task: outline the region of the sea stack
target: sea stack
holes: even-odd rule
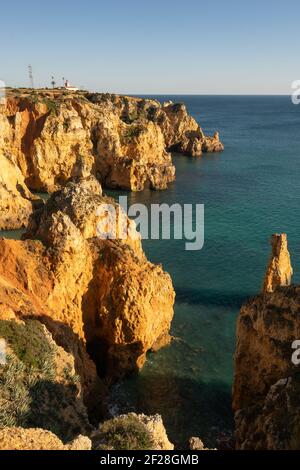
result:
[[[294,357],[297,346],[294,342],[300,339],[300,285],[289,285],[292,275],[292,271],[285,233],[272,236],[272,256],[265,279],[264,292],[250,299],[242,306],[237,320],[236,345],[234,361],[233,407],[235,422],[235,449],[240,450],[278,450],[299,449],[300,441],[299,421],[300,417],[299,366]]]
[[[288,286],[291,284],[291,280],[293,273],[287,241],[287,235],[283,233],[284,234],[273,234],[271,239],[272,251],[271,256],[267,270],[264,280],[263,288],[263,292],[273,292],[279,286]]]

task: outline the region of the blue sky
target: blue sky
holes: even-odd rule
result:
[[[50,86],[51,76],[55,76],[57,83],[62,84],[62,77],[69,78],[72,83],[93,90],[121,93],[156,94],[290,94],[291,81],[300,79],[300,60],[299,56],[300,34],[300,2],[295,0],[276,1],[266,0],[205,0],[159,0],[116,0],[24,1],[10,1],[0,6],[1,24],[0,30],[1,48],[1,59],[0,79],[12,86],[29,86],[27,64],[32,64],[36,86]]]

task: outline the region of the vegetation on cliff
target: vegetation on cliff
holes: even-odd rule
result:
[[[6,341],[6,353],[5,362],[0,365],[0,428],[13,427],[21,427],[25,428],[38,427],[52,431],[63,440],[69,440],[82,432],[86,432],[90,429],[86,412],[80,397],[81,393],[79,379],[74,370],[73,358],[56,345],[46,328],[39,322],[35,320],[28,320],[21,322],[0,320],[0,337]]]

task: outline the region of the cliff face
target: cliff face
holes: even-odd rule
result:
[[[92,94],[87,97],[94,103],[98,104],[105,103],[112,105],[114,110],[125,123],[130,124],[139,120],[152,122],[159,127],[163,135],[165,148],[169,151],[174,150],[192,156],[200,156],[204,152],[214,152],[221,151],[225,148],[219,139],[219,134],[215,133],[213,137],[205,136],[195,119],[187,112],[186,106],[182,103],[167,102],[162,105],[156,100],[143,99],[130,97],[106,94]]]
[[[44,203],[30,192],[25,184],[23,175],[17,165],[15,160],[11,157],[6,156],[0,152],[0,226],[0,230],[12,230],[24,227],[28,224],[29,218],[35,208],[37,208]]]
[[[237,343],[235,357],[235,372],[233,392],[233,407],[235,412],[236,432],[236,444],[238,449],[295,449],[300,447],[299,416],[300,411],[299,386],[299,366],[294,365],[292,361],[292,344],[295,340],[300,339],[300,286],[279,287],[272,292],[266,292],[248,301],[241,309],[237,325]],[[278,246],[277,242],[273,246],[273,254],[278,261],[278,251],[274,249]],[[289,260],[288,253],[285,248],[283,260]],[[277,235],[273,240],[279,240]]]
[[[1,300],[0,311],[7,316],[9,311],[20,317],[35,316],[40,318],[64,347],[72,348],[77,359],[78,371],[87,389],[95,380],[95,370],[85,351],[85,344],[95,360],[102,375],[115,376],[140,368],[144,364],[146,352],[154,346],[157,340],[168,339],[168,333],[173,315],[174,293],[170,277],[158,266],[153,265],[147,261],[142,251],[140,239],[131,222],[126,219],[128,238],[123,240],[108,240],[96,238],[98,224],[103,225],[102,215],[95,216],[97,207],[102,203],[107,203],[107,199],[101,197],[101,187],[93,177],[69,183],[61,192],[54,193],[43,209],[36,212],[26,236],[40,239],[22,241],[0,240],[0,284]]]
[[[38,191],[53,191],[60,188],[70,177],[94,175],[104,184],[109,187],[118,187],[135,191],[150,187],[154,189],[164,189],[176,176],[169,149],[176,149],[192,155],[200,155],[202,151],[217,151],[223,148],[216,134],[213,138],[205,137],[195,120],[188,114],[184,105],[160,105],[157,101],[101,94],[92,95],[87,93],[77,95],[67,95],[60,93],[54,96],[45,92],[40,94],[10,95],[7,100],[7,105],[0,110],[0,121],[2,133],[0,140],[0,151],[14,156],[29,188]]]

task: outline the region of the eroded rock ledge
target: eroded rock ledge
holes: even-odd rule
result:
[[[300,286],[288,286],[292,270],[286,240],[285,234],[275,234],[273,238],[273,245],[272,256],[266,275],[267,285],[272,287],[272,292],[267,291],[248,301],[241,309],[237,324],[237,343],[235,357],[235,372],[233,392],[233,408],[235,412],[236,434],[236,449],[300,449],[300,434],[299,430],[300,408],[299,380],[300,376],[299,366],[295,365],[292,360],[292,355],[294,351],[292,347],[293,342],[300,339]]]

